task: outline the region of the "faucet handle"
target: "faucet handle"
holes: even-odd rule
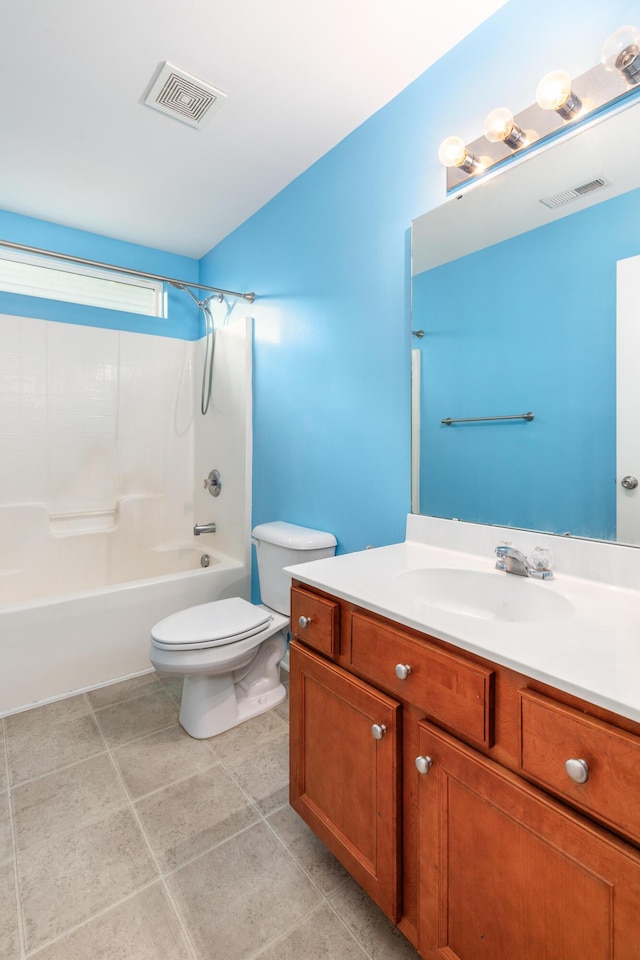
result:
[[[495,548],[495,553],[498,558],[495,565],[496,569],[503,571],[506,571],[506,559],[509,547],[512,545],[511,541],[503,540]]]
[[[539,571],[551,571],[554,559],[551,550],[542,546],[535,546],[527,558],[528,562],[533,569]]]

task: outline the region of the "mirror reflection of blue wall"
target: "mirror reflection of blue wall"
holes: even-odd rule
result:
[[[615,540],[616,491],[615,426],[616,402],[616,261],[639,253],[640,189],[413,277],[414,328],[424,328],[425,338],[415,345],[422,349],[421,450],[423,464],[420,497],[421,513]],[[511,415],[534,411],[535,420],[441,425],[441,418]]]

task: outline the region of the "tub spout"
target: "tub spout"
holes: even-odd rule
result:
[[[193,531],[194,536],[198,536],[201,534],[212,533],[216,533],[216,525],[215,521],[210,523],[200,524],[195,524]]]

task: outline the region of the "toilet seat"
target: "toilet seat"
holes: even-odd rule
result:
[[[267,609],[250,603],[242,598],[235,597],[199,605],[183,610],[164,619],[153,627],[151,635],[153,645],[161,649],[170,650],[194,650],[231,644],[263,632],[271,624],[272,616]]]

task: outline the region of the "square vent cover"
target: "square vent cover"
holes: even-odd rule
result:
[[[193,127],[201,128],[205,123],[223,104],[226,98],[225,93],[211,85],[165,61],[161,66],[159,71],[144,99],[145,104]]]

